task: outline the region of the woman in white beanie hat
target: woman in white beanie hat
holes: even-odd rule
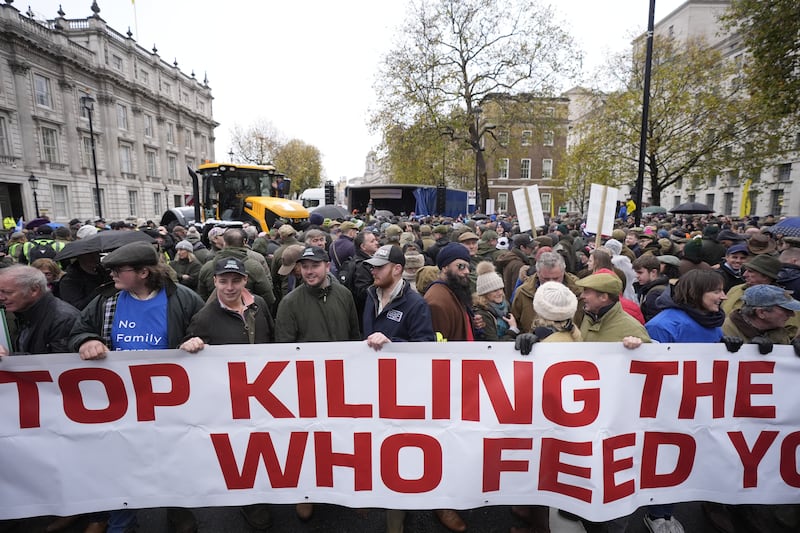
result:
[[[479,262],[476,268],[476,292],[473,296],[474,312],[482,317],[485,325],[482,332],[479,336],[480,340],[489,341],[501,340],[506,341],[514,340],[519,331],[515,318],[510,314],[510,306],[505,296],[503,279],[495,270],[494,264],[487,261]]]
[[[580,329],[574,326],[572,321],[578,305],[578,299],[572,291],[562,283],[549,280],[538,287],[533,297],[533,306],[537,316],[533,322],[533,333],[524,333],[517,336],[515,347],[524,355],[530,354],[533,344],[537,342],[576,342],[582,340]],[[512,506],[512,513],[527,522],[531,527],[528,531],[549,531],[549,510],[548,506],[530,505],[528,506]],[[522,532],[527,530],[520,528],[515,528]]]

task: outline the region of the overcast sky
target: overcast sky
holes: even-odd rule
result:
[[[235,123],[246,127],[258,119],[271,122],[287,139],[296,138],[321,149],[325,177],[333,180],[363,176],[366,155],[380,140],[369,132],[366,121],[375,104],[373,86],[379,60],[390,46],[396,29],[404,18],[408,4],[405,0],[296,0],[292,2],[272,0],[134,0],[98,0],[100,15],[111,27],[124,34],[130,28],[139,44],[149,51],[155,44],[161,57],[170,63],[177,58],[179,68],[187,74],[194,70],[199,81],[207,75],[214,99],[213,110],[217,123],[215,152],[218,160],[225,160],[230,149],[230,133]],[[648,0],[554,0],[554,5],[584,53],[586,72],[602,63],[607,55],[629,48],[632,35],[647,28]],[[54,19],[60,3],[69,19],[91,16],[91,0],[28,0],[37,17]],[[682,0],[656,0],[656,23],[682,4]],[[20,0],[13,5],[26,12],[27,2]]]

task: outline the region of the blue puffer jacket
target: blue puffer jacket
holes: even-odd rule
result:
[[[644,325],[652,340],[664,343],[719,343],[723,335],[721,325],[724,320],[724,313],[701,316],[707,322],[704,326],[696,320],[685,310],[678,307],[672,300],[669,291],[664,291],[656,302],[664,309]]]
[[[369,287],[363,316],[363,329],[365,338],[374,332],[380,332],[394,342],[401,341],[422,342],[435,341],[436,339],[433,329],[430,310],[426,301],[417,293],[412,290],[407,282],[403,280],[403,286],[398,296],[385,307],[378,316],[377,311],[379,303],[375,286]]]

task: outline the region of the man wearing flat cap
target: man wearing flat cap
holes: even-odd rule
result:
[[[582,337],[585,342],[626,342],[626,338],[633,337],[638,338],[642,342],[650,342],[650,337],[642,324],[624,311],[619,303],[619,296],[622,291],[622,281],[614,273],[595,273],[577,281],[576,285],[583,289],[580,297],[583,302],[584,317],[580,325]]]
[[[354,240],[358,232],[358,226],[354,223],[350,221],[345,221],[339,227],[340,232],[338,238],[330,245],[330,260],[332,263],[332,272],[336,274],[344,263],[355,256],[356,250]]]
[[[430,257],[434,264],[436,263],[436,258],[439,250],[450,242],[449,235],[451,227],[444,224],[439,224],[433,228],[433,236],[435,240],[433,245],[426,249],[425,253]]]
[[[742,296],[742,307],[727,315],[722,327],[724,335],[741,338],[745,343],[757,343],[762,354],[770,353],[773,344],[790,344],[793,338],[785,326],[800,308],[800,301],[794,299],[788,291],[776,285],[756,285],[746,289]]]
[[[113,286],[109,284],[83,309],[70,334],[69,345],[71,350],[79,353],[82,360],[104,359],[110,351],[176,349],[183,340],[192,317],[203,307],[203,302],[194,291],[171,280],[167,266],[152,244],[140,241],[125,245],[108,254],[102,261],[102,266],[111,271]],[[107,520],[110,528],[121,531],[136,525],[136,511],[131,509],[111,511],[97,521]],[[191,511],[172,508],[168,510],[168,520],[180,531],[196,530],[196,523]]]
[[[742,265],[743,271],[742,276],[745,282],[732,287],[727,293],[727,300],[721,305],[727,316],[736,309],[740,308],[742,304],[741,298],[745,290],[750,287],[757,285],[770,285],[775,284],[781,269],[781,263],[779,259],[770,255],[762,254],[753,256]]]

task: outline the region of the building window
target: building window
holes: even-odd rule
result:
[[[63,185],[52,184],[51,188],[52,192],[53,212],[54,217],[58,219],[66,219],[72,216],[72,213],[69,207],[68,189],[67,186]]]
[[[132,149],[130,145],[125,144],[121,144],[119,148],[120,160],[120,171],[124,173],[133,174],[132,155]]]
[[[507,158],[502,158],[498,160],[498,179],[507,179],[509,176],[509,168],[510,160]]]
[[[173,205],[176,207],[180,207],[184,206],[183,197],[182,195],[178,194],[177,194],[173,196]]]
[[[154,129],[153,126],[153,116],[145,114],[144,117],[144,135],[147,137],[152,137]]]
[[[100,213],[100,207],[98,204],[98,192],[97,194],[98,189],[92,186],[92,201],[93,205],[94,213]],[[99,195],[102,205],[107,205],[105,201],[104,189],[100,188],[99,191]]]
[[[189,96],[187,92],[183,91],[181,91],[180,95],[181,101],[182,103],[187,104],[189,103]]]
[[[520,166],[520,179],[530,179],[531,173],[531,159],[521,159]]]
[[[155,192],[154,190],[153,195],[153,211],[154,213],[158,213],[162,212],[161,196],[161,192]]]
[[[496,210],[498,213],[503,213],[508,211],[508,193],[502,192],[498,193]]]
[[[138,207],[138,191],[134,190],[128,190],[129,215],[136,216],[139,210]]]
[[[6,118],[1,116],[0,117],[0,156],[6,156],[11,155],[10,145],[10,141],[8,136],[8,132],[6,124]]]
[[[715,194],[713,193],[708,193],[706,194],[705,203],[706,205],[713,209],[714,207],[715,198]]]
[[[50,83],[50,79],[46,77],[36,74],[34,74],[34,87],[36,104],[43,107],[52,108],[52,99]]]
[[[787,164],[782,164],[778,166],[778,181],[788,181],[790,180],[792,165],[791,163],[785,163]]]
[[[783,189],[776,189],[771,191],[770,202],[770,207],[769,214],[776,216],[780,216],[782,212],[784,193]]]
[[[119,71],[123,71],[123,60],[120,56],[114,55],[112,55],[112,64],[113,68]]]
[[[185,147],[188,151],[193,149],[193,133],[190,129],[186,129],[184,130],[185,142]]]
[[[117,114],[118,128],[124,130],[128,130],[128,118],[127,107],[121,104],[117,104]]]
[[[170,84],[166,82],[162,82],[162,90],[167,96],[171,96],[171,86]]]
[[[543,141],[543,145],[546,146],[553,146],[554,144],[554,132],[552,131],[546,131],[544,132]]]
[[[549,193],[541,193],[541,199],[542,209],[543,213],[550,213],[551,211],[552,199],[552,195]]]
[[[202,154],[207,154],[208,152],[208,136],[206,135],[201,135],[201,142],[200,149]]]
[[[746,214],[748,216],[756,214],[757,210],[758,196],[758,192],[751,189],[749,192],[749,196],[750,208]]]
[[[197,104],[197,111],[202,114],[206,113],[205,112],[205,105],[204,101],[198,99]]]
[[[696,200],[696,195],[694,194],[689,194],[687,200],[689,202],[695,202]]]
[[[141,69],[139,71],[139,78],[143,85],[149,86],[150,82],[150,79],[149,72],[145,70]]]
[[[738,170],[730,170],[726,172],[727,182],[728,185],[737,185],[737,183],[739,172]]]
[[[155,151],[148,150],[145,154],[146,158],[147,176],[149,177],[153,177],[157,176],[157,155]]]
[[[553,159],[542,159],[542,179],[551,179],[553,174]]]
[[[195,162],[193,158],[186,158],[186,166],[190,168],[195,169]]]
[[[726,216],[731,216],[733,213],[733,204],[734,196],[733,192],[725,192],[723,199],[723,214]]]
[[[681,189],[683,189],[682,182],[683,178],[681,177],[682,178],[678,178],[675,183],[675,187],[680,190]]]
[[[679,195],[675,195],[673,198],[673,208],[676,207],[678,207],[681,203],[681,196]]]
[[[177,179],[177,157],[171,154],[168,158],[168,178],[172,180]]]
[[[710,188],[713,188],[717,186],[717,177],[716,175],[709,177],[709,184],[708,184]],[[707,204],[710,205],[712,204]]]
[[[545,107],[543,111],[543,115],[546,117],[554,117],[554,113],[555,111],[554,107]]]
[[[56,130],[51,128],[43,127],[41,128],[42,146],[42,156],[44,161],[51,163],[59,163],[58,146],[58,135]]]
[[[92,159],[91,140],[90,136],[82,136],[81,141],[81,163],[84,168],[92,168]]]
[[[174,144],[175,134],[175,128],[173,123],[168,122],[167,125],[167,142],[170,144]]]
[[[533,132],[530,130],[523,130],[521,133],[521,146],[530,146],[531,144],[532,136]]]
[[[508,146],[510,141],[510,133],[508,129],[503,129],[498,132],[496,137],[497,143],[503,146]]]
[[[89,112],[82,104],[81,98],[86,97],[90,97],[90,95],[87,91],[78,90],[78,98],[77,103],[78,101],[79,114],[81,118],[88,120],[89,116]]]

